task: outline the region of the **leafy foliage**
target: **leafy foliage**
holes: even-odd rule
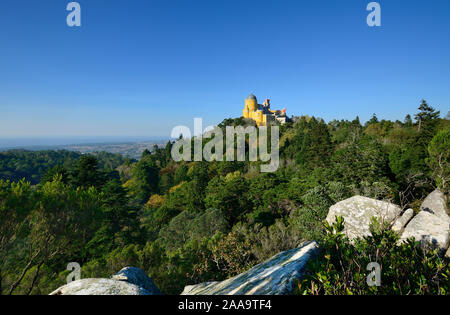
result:
[[[355,194],[394,201],[402,205],[416,208],[425,195],[438,186],[447,191],[449,180],[449,120],[439,118],[439,113],[423,101],[414,122],[408,114],[404,123],[380,119],[375,115],[363,126],[358,119],[326,122],[319,118],[304,116],[280,126],[280,167],[275,173],[259,173],[260,162],[176,162],[171,159],[171,141],[163,148],[154,147],[152,151],[144,151],[139,161],[133,161],[102,152],[91,155],[62,151],[31,152],[19,150],[0,153],[0,294],[46,294],[65,283],[67,262],[77,261],[82,265],[82,277],[107,277],[126,266],[140,267],[148,273],[163,292],[176,295],[188,284],[221,280],[236,275],[282,251],[298,246],[303,240],[319,240],[324,251],[311,266],[310,278],[299,284],[299,294],[448,294],[448,263],[432,253],[421,251],[413,241],[396,247],[398,236],[384,229],[374,229],[371,237],[350,244],[341,233],[342,221],[331,227],[322,225],[330,206]],[[366,286],[367,262],[379,262],[383,269],[383,287]],[[254,126],[254,121],[239,118],[225,120],[218,126],[224,130],[228,126]]]
[[[51,180],[56,173],[67,175],[66,173],[68,169],[73,167],[83,155],[79,153],[75,152],[61,150],[59,151],[37,151],[15,150],[8,150],[10,151],[0,152],[0,179],[17,182],[25,178],[25,179],[33,184],[38,184],[42,180],[46,181]],[[104,152],[100,152],[95,154],[100,168],[106,170],[113,170],[122,164],[127,163],[128,159],[117,154],[113,154]],[[47,172],[52,174],[46,175]]]
[[[435,251],[425,252],[413,238],[398,246],[399,236],[389,229],[375,228],[375,223],[371,229],[372,235],[351,243],[343,234],[344,222],[343,217],[338,217],[333,225],[325,224],[327,235],[320,243],[321,253],[315,260],[310,261],[309,274],[299,283],[296,290],[297,294],[332,295],[368,295],[376,294],[380,295],[403,294],[438,294],[447,295],[449,291],[450,268],[448,259],[439,257]],[[379,263],[381,274],[381,286],[368,286],[367,279],[372,277],[367,267],[371,262]]]

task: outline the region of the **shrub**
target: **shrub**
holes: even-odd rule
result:
[[[317,258],[310,261],[308,275],[297,285],[296,294],[332,295],[357,294],[367,295],[414,294],[439,294],[444,295],[449,294],[450,275],[449,260],[438,256],[436,251],[425,251],[421,249],[418,243],[411,239],[397,246],[399,236],[392,231],[384,228],[376,229],[373,224],[371,230],[372,236],[350,242],[343,234],[344,222],[343,217],[338,217],[334,225],[324,224],[328,235],[320,242],[321,252]],[[369,286],[366,281],[370,271],[365,270],[370,262],[375,262],[379,264],[381,269],[381,286]]]

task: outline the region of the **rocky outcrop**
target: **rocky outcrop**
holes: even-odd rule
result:
[[[427,196],[427,197],[423,202],[421,206],[421,211],[426,211],[446,220],[449,218],[449,215],[447,207],[447,202],[446,198],[444,194],[441,190],[437,189]]]
[[[407,225],[401,237],[401,241],[404,241],[409,238],[415,238],[416,241],[419,241],[422,247],[430,247],[437,248],[444,252],[448,249],[450,241],[450,218],[447,212],[447,209],[445,196],[440,190],[436,190],[428,196],[421,205],[420,211]]]
[[[446,198],[444,194],[439,190],[435,190],[423,201],[419,212],[415,217],[413,209],[409,209],[401,215],[401,208],[391,203],[358,196],[353,197],[340,202],[330,207],[328,215],[326,219],[330,224],[334,222],[336,216],[342,216],[345,220],[345,224],[344,232],[351,240],[370,235],[369,229],[372,217],[375,217],[378,221],[392,224],[392,229],[401,235],[400,242],[404,242],[407,238],[415,238],[423,248],[433,247],[440,249],[443,253],[449,248],[450,240],[450,218],[448,212]]]
[[[160,295],[162,294],[154,283],[152,279],[148,277],[146,273],[141,269],[134,267],[125,267],[115,275],[111,277],[113,280],[124,281],[128,283],[136,285],[143,288],[154,295]]]
[[[54,291],[49,295],[160,295],[161,293],[150,278],[141,269],[132,267],[126,267],[110,279],[97,278],[83,279],[72,282]]]
[[[361,196],[354,196],[354,197],[344,200],[330,207],[328,215],[326,219],[329,224],[334,223],[336,216],[341,216],[345,219],[344,228],[344,232],[351,240],[370,235],[370,225],[372,217],[374,217],[381,223],[391,223],[400,216],[402,209],[398,206],[388,202],[377,200]]]
[[[72,282],[54,291],[49,295],[151,295],[151,293],[143,288],[136,285],[121,281],[99,278],[97,279],[93,278],[88,279],[83,279]]]
[[[307,262],[317,253],[318,247],[316,242],[305,242],[298,248],[290,250],[280,253],[268,260],[239,275],[221,282],[210,282],[196,285],[186,286],[181,295],[283,295],[292,293],[295,279],[301,279],[304,274]]]
[[[396,232],[397,232],[400,236],[404,230],[405,227],[409,221],[413,218],[414,214],[414,213],[413,209],[409,209],[405,211],[402,216],[396,219],[392,227],[392,230]]]

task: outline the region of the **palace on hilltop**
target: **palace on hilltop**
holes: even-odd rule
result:
[[[280,110],[270,110],[270,99],[266,99],[263,104],[259,104],[255,95],[251,94],[250,96],[245,99],[245,107],[243,111],[243,117],[254,120],[258,126],[266,126],[277,121],[282,124],[286,123],[289,119],[286,115],[286,109]]]

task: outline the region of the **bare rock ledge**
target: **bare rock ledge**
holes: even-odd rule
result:
[[[301,279],[304,275],[306,264],[318,251],[318,246],[316,242],[303,242],[299,248],[292,249],[278,254],[266,261],[239,275],[221,282],[212,282],[195,285],[186,286],[181,295],[283,295],[292,293],[295,279]]]
[[[149,277],[145,273],[143,270],[133,267],[125,267],[117,274],[110,279],[100,278],[94,278],[77,280],[59,288],[49,295],[161,295],[160,291]]]
[[[409,238],[415,238],[416,241],[419,241],[422,247],[430,247],[437,248],[444,253],[449,248],[450,240],[450,219],[447,208],[445,195],[440,190],[436,190],[429,195],[428,195],[422,204],[419,213],[407,224],[401,237],[401,241],[404,241]]]
[[[374,217],[381,223],[391,223],[399,217],[402,211],[400,207],[394,204],[361,196],[355,196],[342,201],[330,207],[328,215],[326,219],[330,224],[335,223],[335,216],[341,216],[345,219],[344,226],[344,232],[350,240],[352,240],[370,235],[370,225],[372,217]]]

